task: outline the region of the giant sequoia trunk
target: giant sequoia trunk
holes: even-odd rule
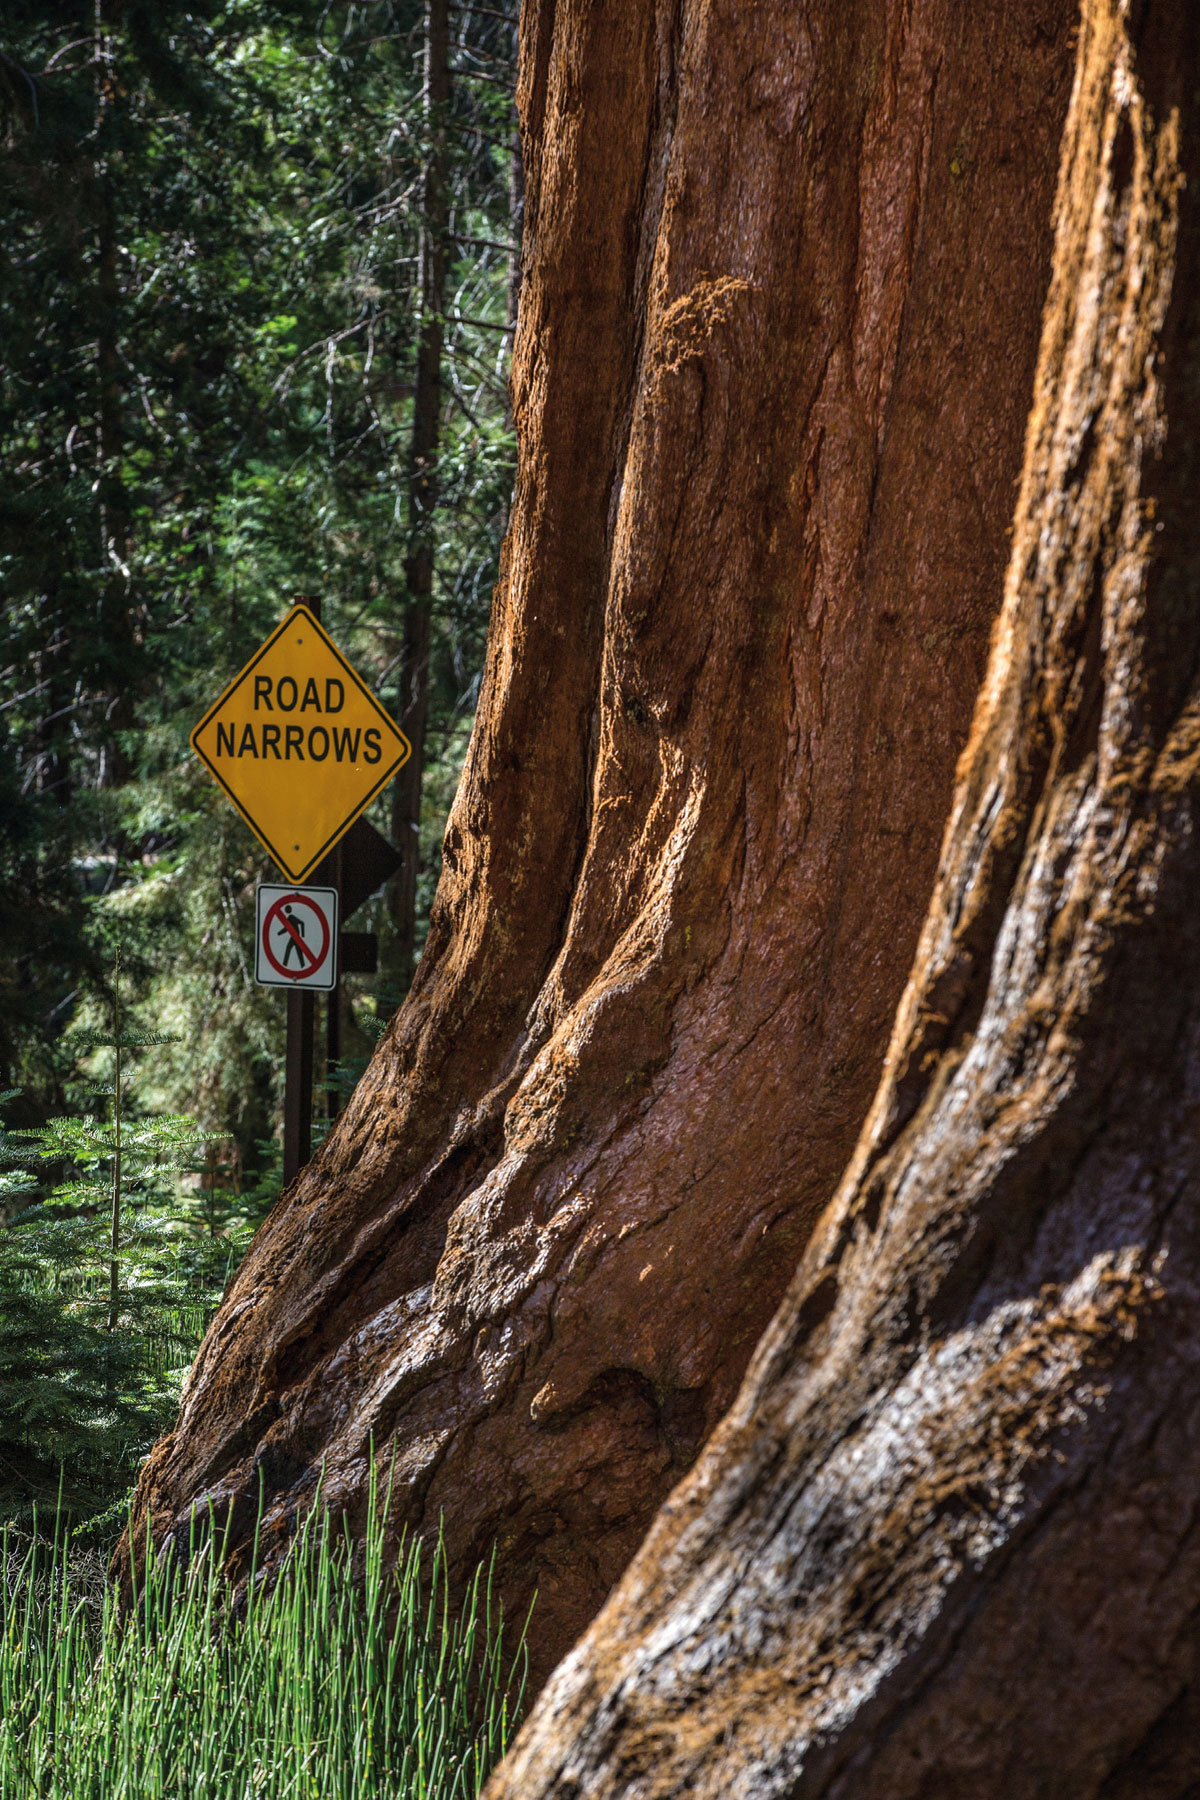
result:
[[[858,1150],[729,1416],[660,1517],[613,1600],[547,1690],[516,1752],[489,1790],[492,1799],[697,1795],[732,1800],[1183,1800],[1200,1792],[1200,841],[1200,20],[1194,0],[1086,0],[1057,213],[1057,244],[1001,626],[959,780],[931,908],[878,1095]]]
[[[999,593],[1050,251],[1053,186],[1070,78],[1071,0],[964,8],[960,0],[825,0],[805,8],[730,0],[526,0],[521,87],[528,186],[526,261],[513,380],[520,469],[477,726],[446,839],[444,875],[415,988],[332,1137],[264,1226],[204,1344],[174,1434],[157,1449],[138,1490],[161,1530],[210,1498],[247,1521],[261,1480],[280,1539],[325,1462],[325,1496],[358,1516],[372,1454],[394,1469],[398,1519],[445,1530],[459,1568],[496,1542],[509,1606],[539,1589],[534,1651],[543,1673],[588,1622],[732,1398],[862,1125],[917,937]]]

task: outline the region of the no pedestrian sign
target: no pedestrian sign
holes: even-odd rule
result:
[[[411,755],[409,742],[307,608],[297,604],[222,694],[191,733],[191,745],[284,872],[299,883],[339,840],[366,806]]]
[[[327,991],[335,988],[337,982],[338,890],[324,887],[296,887],[263,883],[257,889],[256,981],[260,985]]]

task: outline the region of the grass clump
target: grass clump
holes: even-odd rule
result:
[[[277,1572],[268,1581],[257,1566],[257,1535],[248,1579],[235,1600],[225,1568],[221,1533],[209,1530],[186,1559],[168,1553],[150,1557],[139,1605],[122,1619],[114,1588],[71,1554],[65,1532],[46,1541],[9,1527],[0,1539],[0,1800],[329,1800],[471,1800],[506,1747],[521,1694],[524,1644],[506,1661],[488,1572],[478,1572],[461,1608],[451,1615],[441,1545],[422,1570],[421,1545],[409,1543],[391,1568],[384,1556],[384,1514],[372,1494],[365,1542],[356,1545],[318,1502],[303,1519]]]

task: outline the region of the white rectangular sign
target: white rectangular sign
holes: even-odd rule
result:
[[[256,889],[256,981],[259,985],[325,991],[336,987],[338,970],[338,891],[332,888],[261,883]]]

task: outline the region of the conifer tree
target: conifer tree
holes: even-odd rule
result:
[[[57,1117],[40,1128],[19,1135],[37,1142],[42,1158],[75,1163],[76,1174],[53,1189],[49,1203],[77,1210],[105,1236],[107,1255],[107,1331],[116,1331],[123,1303],[128,1307],[136,1295],[121,1278],[122,1264],[127,1262],[143,1277],[161,1261],[168,1207],[162,1179],[189,1167],[193,1154],[216,1134],[205,1132],[185,1115],[166,1114],[145,1118],[132,1117],[128,1108],[128,1052],[178,1042],[177,1036],[137,1029],[122,1006],[120,952],[114,958],[113,1031],[80,1033],[75,1041],[83,1051],[110,1049],[114,1056],[112,1081],[91,1087],[90,1094],[110,1103],[109,1117]]]
[[[87,1250],[87,1221],[78,1217],[49,1219],[42,1208],[30,1207],[37,1188],[27,1164],[36,1153],[0,1126],[0,1205],[23,1209],[0,1226],[0,1518],[26,1514],[36,1505],[53,1505],[60,1492],[65,1510],[78,1516],[96,1512],[128,1485],[138,1455],[144,1452],[168,1414],[175,1389],[170,1381],[148,1379],[143,1341],[129,1331],[108,1332],[89,1306],[79,1276]]]
[[[81,1034],[75,1044],[83,1053],[112,1052],[112,1078],[90,1089],[103,1107],[80,1118],[59,1116],[36,1130],[0,1131],[0,1208],[9,1216],[0,1230],[0,1516],[62,1498],[69,1512],[87,1515],[122,1494],[154,1437],[170,1422],[182,1369],[218,1297],[235,1239],[197,1244],[183,1229],[177,1180],[209,1135],[181,1114],[139,1117],[131,1105],[129,1074],[132,1053],[172,1041],[168,1035],[135,1027],[122,1000],[119,952],[114,967],[112,1029]],[[33,1166],[73,1164],[69,1174],[40,1199]]]

